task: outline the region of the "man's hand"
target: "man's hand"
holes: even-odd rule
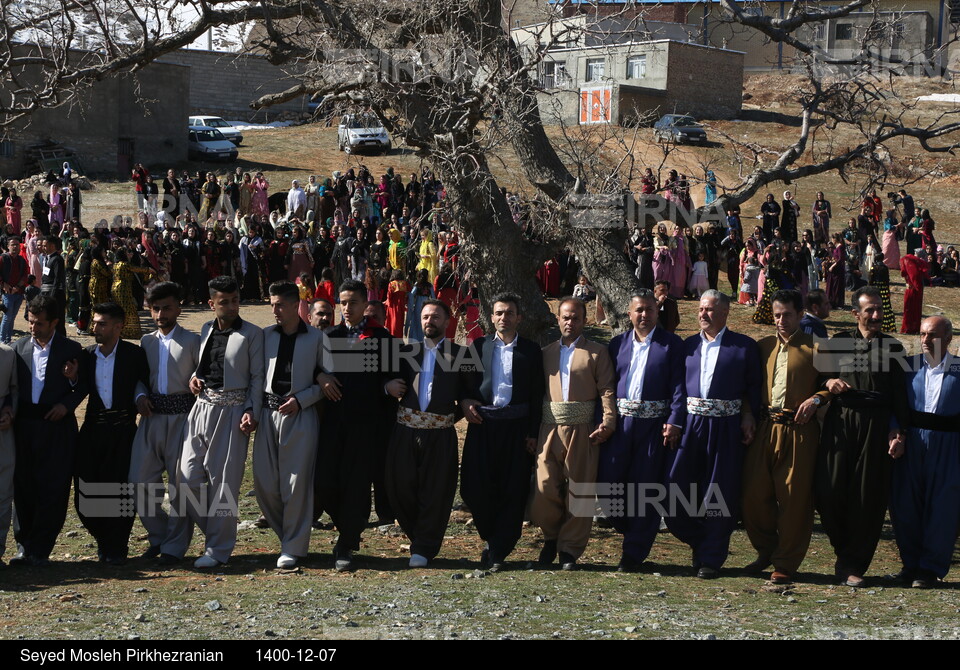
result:
[[[12,427],[14,415],[12,407],[4,407],[0,412],[0,430],[7,430]]]
[[[889,446],[888,453],[894,460],[899,458],[905,453],[905,444],[904,437],[898,430],[891,430],[888,436],[888,440]]]
[[[612,435],[613,431],[607,428],[601,423],[589,436],[591,442],[594,446],[604,443]]]
[[[64,418],[68,413],[67,407],[60,402],[52,407],[50,411],[44,416],[44,420],[53,421],[58,421]]]
[[[480,424],[484,421],[477,408],[482,404],[475,400],[465,400],[463,404],[463,409],[465,417],[469,423],[476,424]]]
[[[407,389],[406,383],[401,379],[394,379],[387,383],[385,387],[386,392],[391,396],[399,400],[403,397]]]
[[[66,362],[63,367],[63,374],[73,385],[78,381],[78,362],[75,358]]]
[[[742,443],[748,445],[753,441],[756,430],[756,424],[753,415],[748,413],[743,415],[741,421]]]
[[[535,455],[537,452],[538,443],[538,439],[534,438],[528,437],[525,442],[526,449],[530,454]]]
[[[846,382],[838,378],[833,379],[829,379],[826,384],[826,390],[835,395],[841,394],[852,389],[852,387]]]
[[[818,405],[814,403],[813,396],[802,403],[797,409],[794,415],[794,423],[798,425],[803,425],[810,421],[815,414],[818,408]]]
[[[678,446],[682,434],[682,430],[680,427],[669,424],[664,424],[662,431],[662,433],[664,440],[664,446],[669,448],[674,449]]]
[[[147,395],[141,395],[136,401],[138,412],[144,417],[151,417],[153,406]]]
[[[336,402],[342,399],[342,384],[334,375],[321,372],[317,375],[316,380],[326,399]]]
[[[257,427],[258,423],[254,418],[252,412],[247,411],[242,416],[240,424],[240,428],[243,433],[249,436]]]
[[[298,401],[295,397],[291,396],[285,402],[281,404],[277,411],[281,414],[287,416],[295,415],[301,409]]]
[[[196,377],[192,377],[189,383],[189,387],[192,393],[196,395],[200,394],[204,387],[204,382],[200,379]]]

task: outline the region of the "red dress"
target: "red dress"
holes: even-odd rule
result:
[[[560,289],[560,282],[559,265],[555,259],[551,259],[541,266],[537,273],[537,279],[542,292],[547,296],[556,298],[559,297]]]
[[[924,260],[919,258],[913,254],[907,254],[900,259],[900,271],[906,282],[901,334],[918,334],[920,330],[924,280],[929,278],[929,264]]]
[[[448,285],[442,288],[439,287],[439,277],[435,283],[434,289],[438,299],[448,306],[452,315],[450,319],[446,330],[445,337],[453,341],[456,335],[458,322],[457,309],[457,300],[459,291],[457,287]]]
[[[389,331],[392,336],[402,339],[407,305],[407,294],[410,289],[409,283],[404,280],[396,280],[391,282],[388,287],[386,301],[386,319],[385,328]]]
[[[333,281],[321,281],[318,285],[314,295],[314,299],[326,299],[331,305],[335,305],[336,303],[334,299],[334,286]]]

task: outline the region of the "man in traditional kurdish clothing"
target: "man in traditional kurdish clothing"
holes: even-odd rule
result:
[[[124,565],[128,555],[128,542],[134,519],[133,514],[102,514],[93,497],[99,484],[127,484],[129,475],[132,445],[137,431],[137,409],[135,401],[138,389],[149,381],[149,367],[143,349],[120,338],[125,320],[124,310],[115,303],[100,303],[92,307],[93,316],[91,326],[96,343],[86,348],[89,394],[84,421],[78,436],[75,484],[75,501],[78,517],[96,541],[100,561],[112,565]],[[133,507],[132,496],[122,495],[115,498],[117,513],[127,504]]]
[[[150,372],[149,385],[140,387],[136,401],[141,417],[131,454],[129,481],[142,487],[136,497],[140,519],[148,534],[149,546],[141,558],[157,558],[162,564],[172,565],[182,560],[192,538],[192,525],[182,506],[183,500],[176,485],[178,463],[188,414],[196,400],[189,387],[190,380],[199,363],[200,337],[179,325],[180,305],[180,287],[172,282],[164,282],[151,287],[146,299],[158,329],[142,337],[141,345],[146,355]],[[170,498],[170,513],[165,512],[162,507],[163,495],[149,487],[162,485],[164,471],[167,475],[167,488]]]
[[[400,376],[387,384],[387,391],[401,402],[387,457],[386,483],[392,506],[401,527],[410,539],[410,568],[424,568],[440,551],[456,490],[458,469],[458,443],[454,425],[457,410],[476,413],[476,365],[468,349],[447,340],[444,335],[451,315],[448,306],[440,300],[428,299],[424,304],[420,317],[425,339],[399,360]]]
[[[469,422],[461,467],[461,494],[472,514],[478,532],[487,545],[481,556],[481,564],[493,572],[504,570],[506,561],[521,536],[535,449],[540,426],[544,388],[542,352],[537,344],[518,335],[517,328],[522,319],[520,299],[511,293],[494,297],[491,320],[496,329],[496,335],[479,338],[473,345],[482,366],[482,378],[479,388],[480,406],[468,409],[467,418]]]
[[[814,364],[814,338],[800,328],[803,303],[802,295],[796,290],[780,290],[772,297],[772,312],[778,334],[764,338],[758,342],[763,376],[761,391],[761,413],[755,438],[748,448],[745,457],[742,513],[744,526],[759,557],[746,568],[750,573],[760,573],[772,563],[775,568],[770,580],[776,584],[790,583],[807,552],[813,528],[813,478],[820,432],[815,413],[820,406],[830,400],[830,394],[822,389],[822,381]]]
[[[910,422],[905,441],[896,441],[892,456],[904,455],[894,462],[890,509],[903,567],[900,577],[914,588],[932,588],[948,573],[960,518],[960,375],[960,361],[948,351],[952,336],[952,323],[944,317],[934,315],[921,323],[921,353],[912,358],[905,380]]]
[[[910,425],[904,374],[905,358],[903,345],[895,338],[882,332],[882,298],[877,288],[866,285],[855,292],[852,299],[857,326],[854,330],[838,333],[821,345],[818,366],[822,374],[829,376],[825,389],[834,396],[824,420],[814,484],[816,503],[823,529],[828,536],[836,554],[835,573],[843,585],[859,587],[875,553],[886,513],[892,461],[888,452],[892,444]],[[896,428],[891,429],[891,411],[896,421]]]
[[[586,320],[586,305],[578,299],[570,297],[560,300],[559,310],[560,340],[543,348],[545,385],[544,408],[538,443],[536,485],[530,519],[543,530],[544,543],[538,562],[543,568],[552,565],[559,555],[562,570],[574,570],[588,542],[593,516],[599,449],[616,430],[615,372],[606,348],[581,336]],[[598,399],[601,405],[602,420],[596,421]]]
[[[657,297],[650,289],[642,289],[631,297],[628,313],[634,328],[611,339],[608,350],[615,367],[618,420],[616,432],[600,454],[598,481],[634,488],[634,495],[610,496],[610,502],[617,501],[620,513],[609,514],[615,528],[624,535],[619,572],[634,572],[639,570],[649,553],[660,525],[660,509],[652,501],[656,498],[648,487],[663,485],[668,452],[678,444],[686,417],[683,374],[684,356],[682,339],[659,326]],[[639,500],[641,495],[652,502],[630,509],[630,502]]]
[[[726,329],[730,300],[727,295],[712,289],[703,293],[699,305],[699,322],[702,332],[685,340],[687,410],[688,414],[685,431],[668,473],[667,482],[673,492],[686,496],[690,506],[675,503],[673,513],[666,518],[669,531],[693,548],[693,567],[701,579],[716,578],[728,555],[730,537],[735,527],[737,506],[740,500],[744,445],[752,441],[755,431],[755,418],[758,414],[761,376],[759,353],[754,339]]]
[[[263,334],[261,329],[241,319],[239,315],[240,298],[237,282],[230,277],[217,277],[209,282],[210,306],[217,318],[203,325],[199,366],[190,381],[190,389],[199,396],[188,417],[180,463],[180,481],[182,486],[189,488],[192,500],[200,503],[187,506],[191,516],[206,536],[205,551],[193,564],[198,568],[213,568],[227,562],[235,546],[237,527],[236,519],[240,488],[245,466],[249,436],[257,427],[261,413],[264,384]]]
[[[278,569],[294,568],[299,560],[307,555],[312,523],[313,490],[319,420],[315,406],[323,396],[320,386],[313,380],[317,371],[331,372],[329,346],[322,332],[305,324],[299,316],[299,289],[293,282],[281,281],[269,286],[270,300],[277,325],[265,328],[263,333],[266,382],[259,426],[255,436],[253,466],[255,492],[261,509],[269,525],[281,540],[281,554],[277,561]]]

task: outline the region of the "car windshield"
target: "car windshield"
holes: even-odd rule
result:
[[[197,141],[217,141],[225,139],[220,131],[212,128],[201,130],[195,131]]]
[[[687,116],[680,117],[674,117],[672,121],[671,120],[671,125],[679,127],[698,126],[697,121],[693,117]]]
[[[211,127],[218,128],[227,127],[231,127],[229,123],[222,119],[219,118],[215,119],[211,119],[206,121],[204,125]]]
[[[351,129],[362,129],[381,128],[382,126],[381,122],[375,116],[365,115],[348,116],[346,126]]]

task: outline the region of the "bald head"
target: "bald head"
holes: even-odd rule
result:
[[[948,352],[949,345],[952,340],[952,323],[948,318],[941,316],[932,316],[922,320],[920,332],[921,349],[929,365],[936,367],[941,362]]]

